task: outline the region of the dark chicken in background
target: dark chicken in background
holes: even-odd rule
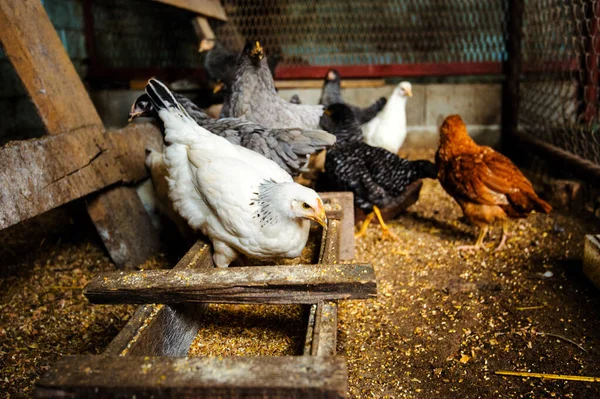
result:
[[[319,105],[294,104],[281,98],[276,91],[273,78],[269,70],[264,50],[258,41],[252,41],[247,43],[238,60],[236,74],[231,90],[229,105],[229,111],[231,116],[253,121],[274,128],[285,128],[292,127],[308,129],[314,129],[318,128],[320,118],[323,112],[323,107]]]
[[[274,161],[282,168],[293,176],[297,175],[307,167],[309,155],[333,145],[336,140],[335,136],[324,131],[315,129],[299,129],[295,128],[281,129],[272,129],[250,121],[234,118],[212,119],[207,115],[188,98],[180,94],[173,92],[175,98],[197,124],[214,134],[225,138],[231,143],[248,148]],[[157,114],[147,94],[142,94],[132,106],[129,116],[130,121],[141,116],[157,118]]]
[[[325,76],[321,97],[319,103],[325,106],[328,106],[334,104],[345,104],[341,94],[341,78],[339,72],[334,69],[330,69]],[[364,108],[360,108],[356,106],[347,104],[354,113],[359,125],[369,122],[372,119],[385,107],[387,100],[385,97],[380,97],[379,99],[369,106]]]
[[[465,123],[459,115],[451,115],[445,119],[440,129],[440,145],[436,155],[436,163],[439,169],[438,177],[445,191],[456,200],[466,218],[481,229],[475,245],[461,246],[457,249],[482,249],[484,239],[491,225],[502,222],[502,238],[496,250],[502,249],[506,243],[509,218],[525,218],[532,211],[547,213],[553,209],[550,205],[538,197],[529,181],[509,159],[489,147],[478,145],[469,137]]]
[[[374,216],[376,216],[382,228],[382,238],[396,237],[389,229],[383,219],[380,208],[392,208],[405,201],[407,188],[413,183],[424,178],[436,178],[437,168],[433,163],[425,160],[410,161],[379,147],[372,147],[362,141],[362,133],[359,125],[352,111],[346,104],[335,104],[326,108],[321,121],[322,127],[326,128],[337,137],[338,141],[335,146],[327,151],[325,165],[325,171],[321,175],[317,185],[318,191],[351,191],[354,195],[354,204],[367,215],[360,230],[355,236],[363,236]]]

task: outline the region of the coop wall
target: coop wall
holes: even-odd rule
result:
[[[9,140],[38,137],[44,134],[44,126],[19,77],[0,46],[0,75],[2,84],[0,86],[0,114],[4,116],[0,121],[0,145]],[[82,0],[43,0],[42,2],[67,52],[80,76],[86,77],[86,61],[87,55],[85,41]]]

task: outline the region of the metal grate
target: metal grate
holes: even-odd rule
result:
[[[229,24],[216,29],[217,36],[232,48],[238,48],[240,37],[264,39],[265,48],[279,50],[283,55],[285,65],[349,65],[499,62],[506,57],[504,44],[506,0],[496,1],[464,0],[451,1],[443,0],[372,0],[347,1],[343,0],[304,1],[288,0],[222,0],[223,5],[230,20]]]
[[[598,88],[599,78],[600,33],[599,28],[600,0],[537,0],[525,2],[525,10],[523,21],[523,65],[524,77],[521,82],[519,114],[519,129],[523,134],[529,135],[594,163],[600,166],[600,140],[598,106],[600,92]]]

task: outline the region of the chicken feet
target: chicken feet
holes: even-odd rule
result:
[[[355,238],[363,237],[366,233],[368,227],[372,220],[374,216],[376,216],[381,226],[382,232],[381,240],[389,239],[398,240],[398,238],[389,228],[384,221],[379,208],[377,206],[373,206],[373,212],[369,213],[366,217],[361,226],[360,230],[355,234]]]
[[[469,250],[477,250],[486,249],[483,245],[483,241],[489,230],[489,226],[485,226],[481,227],[480,230],[478,238],[475,244],[473,245],[468,245],[458,246],[457,249],[458,251]]]

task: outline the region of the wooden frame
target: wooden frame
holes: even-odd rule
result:
[[[46,128],[47,136],[33,140],[14,142],[0,148],[0,230],[102,189],[89,202],[88,212],[113,260],[119,266],[134,266],[143,262],[159,248],[159,233],[153,226],[134,188],[128,187],[110,187],[115,184],[133,182],[147,176],[144,164],[146,146],[158,148],[162,140],[159,130],[151,124],[131,126],[116,132],[106,132],[101,120],[41,3],[37,0],[0,0],[0,40],[8,57],[18,73]]]
[[[320,301],[310,306],[303,356],[275,357],[186,358],[189,347],[196,335],[199,327],[198,312],[203,305],[192,303],[172,305],[142,305],[101,356],[74,356],[63,358],[37,383],[36,396],[45,398],[60,397],[83,397],[92,393],[97,397],[110,397],[128,395],[138,395],[159,397],[191,396],[207,398],[233,398],[250,397],[273,398],[345,398],[347,394],[347,370],[345,360],[336,355],[337,305],[335,301]],[[320,248],[319,267],[326,268],[339,268],[338,261],[351,259],[354,255],[354,231],[343,227],[353,223],[353,202],[351,193],[326,193],[321,195],[325,202],[329,221],[327,233],[323,235]],[[179,262],[172,273],[180,273],[186,271],[210,272],[213,268],[210,246],[199,240]],[[272,270],[281,269],[293,270],[295,266],[271,266]],[[377,287],[370,284],[368,290],[372,294]],[[236,268],[221,271],[235,273]],[[237,284],[244,289],[244,282]]]

